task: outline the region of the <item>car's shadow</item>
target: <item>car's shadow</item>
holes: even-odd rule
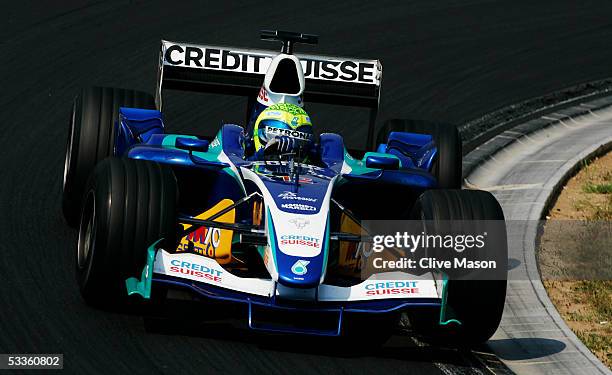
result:
[[[164,317],[146,316],[143,320],[147,333],[151,334],[195,337],[239,343],[256,346],[260,350],[354,359],[375,357],[413,362],[432,362],[467,367],[481,366],[469,350],[463,350],[434,346],[424,343],[406,327],[398,327],[390,338],[383,344],[373,344],[367,340],[358,340],[339,337],[309,336],[305,335],[270,333],[248,329],[246,316],[240,316],[243,312],[240,307],[231,306],[218,309],[207,309],[200,312],[190,311],[189,315],[178,313],[181,319]],[[184,319],[185,316],[199,316],[200,320]],[[173,314],[178,312],[174,309]]]
[[[566,344],[563,342],[558,340],[546,338],[539,338],[536,337],[532,338],[495,339],[488,341],[489,346],[496,351],[501,359],[508,360],[526,360],[540,358],[559,353],[566,348]]]

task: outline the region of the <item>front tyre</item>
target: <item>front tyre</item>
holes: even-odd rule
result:
[[[501,320],[505,302],[507,280],[497,272],[495,276],[484,277],[480,280],[464,280],[451,278],[447,285],[447,307],[451,309],[462,325],[440,326],[439,321],[439,313],[417,310],[408,314],[412,328],[427,340],[440,345],[461,346],[474,346],[487,341],[496,331]],[[490,192],[474,190],[431,190],[421,194],[413,209],[412,218],[424,220],[430,226],[442,222],[451,222],[457,227],[472,228],[484,222],[495,223],[495,240],[486,246],[485,250],[497,258],[499,270],[505,275],[507,268],[507,243],[503,212],[495,197]]]
[[[81,295],[88,304],[109,307],[124,300],[126,296],[125,280],[130,277],[140,277],[146,262],[146,251],[150,245],[162,238],[171,246],[175,243],[177,191],[176,177],[170,167],[153,162],[119,158],[108,158],[98,165],[89,180],[83,202],[79,230],[76,263],[76,273]]]

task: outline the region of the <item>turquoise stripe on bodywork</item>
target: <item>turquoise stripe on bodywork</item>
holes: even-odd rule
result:
[[[175,148],[176,143],[176,139],[178,138],[197,139],[197,137],[195,136],[187,135],[173,134],[169,134],[164,137],[164,138],[161,145],[164,147],[171,148]]]
[[[162,142],[162,146],[166,148],[170,148],[182,151],[187,153],[190,151],[180,149],[175,146],[177,138],[197,139],[197,136],[172,134],[165,137]],[[222,149],[220,148],[209,147],[209,151],[205,152],[196,151],[192,152],[193,155],[201,159],[209,161],[219,161],[218,157]],[[216,136],[219,137],[220,135]]]
[[[201,159],[208,161],[220,162],[219,156],[223,150],[222,145],[222,133],[221,129],[211,143],[207,152],[202,152],[196,151],[192,153],[192,155]],[[165,136],[162,142],[162,147],[175,149],[187,153],[189,151],[180,149],[175,146],[177,138],[197,139],[197,137],[190,135],[170,134]],[[236,179],[244,193],[244,187],[240,178],[231,168],[228,167],[221,170]]]
[[[352,157],[345,148],[344,151],[344,161],[351,169],[350,175],[361,175],[374,172],[380,172],[382,169],[374,168],[369,168],[365,166],[365,160],[370,156],[374,156],[390,158],[398,160],[400,164],[400,168],[402,167],[402,163],[400,159],[395,155],[385,153],[375,152],[366,152],[363,157],[362,160],[358,160]]]
[[[448,285],[448,278],[446,274],[443,275],[442,298],[441,308],[440,310],[439,325],[445,326],[451,323],[462,325],[461,321],[455,318],[452,313],[452,309],[449,310],[447,303]]]
[[[272,221],[272,217],[269,208],[267,208],[267,218],[268,222],[270,225],[269,235],[268,237],[270,241],[270,249],[273,257],[274,263],[275,268],[278,274],[278,268],[276,255],[277,247],[276,243],[274,226]]]
[[[147,250],[147,255],[146,264],[141,274],[141,279],[139,280],[134,277],[129,278],[125,280],[128,295],[138,294],[146,299],[150,299],[151,291],[151,287],[152,277],[156,251],[155,248],[159,242],[160,242],[164,239],[160,239],[152,244]]]
[[[326,270],[328,263],[328,257],[330,226],[330,218],[328,213],[327,222],[325,235],[324,244],[324,250],[322,266],[322,275],[326,275]]]
[[[365,163],[352,157],[345,148],[344,151],[344,162],[351,168],[351,172],[348,174],[356,175],[360,175],[372,172],[380,171],[378,169],[374,169],[365,167]]]

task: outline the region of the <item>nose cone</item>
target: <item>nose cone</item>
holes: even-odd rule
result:
[[[279,221],[272,220],[268,211],[269,243],[276,267],[277,281],[287,287],[300,288],[310,288],[318,286],[322,281],[325,275],[327,263],[329,238],[328,233],[329,229],[322,216],[323,222],[318,230],[309,232],[306,228],[298,229],[296,222],[296,215],[288,213],[281,213],[285,220]],[[315,223],[316,214],[307,217],[311,230]],[[280,221],[281,225],[274,225]]]
[[[304,257],[298,257],[290,256],[278,251],[277,255],[278,277],[278,282],[288,287],[301,288],[310,288],[318,286],[322,281],[324,274],[324,265],[327,252],[322,252],[319,256],[310,258]]]
[[[310,288],[318,286],[322,281],[325,275],[328,260],[329,236],[329,207],[334,178],[323,176],[324,170],[314,173],[314,168],[310,173],[305,172],[299,175],[302,183],[296,184],[273,180],[265,180],[264,200],[267,204],[265,225],[270,255],[265,260],[265,264],[273,279],[288,287],[299,288]]]

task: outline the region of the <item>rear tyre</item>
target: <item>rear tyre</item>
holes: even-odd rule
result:
[[[74,101],[70,120],[64,167],[62,207],[64,216],[69,225],[76,227],[79,221],[80,205],[88,177],[98,162],[113,154],[115,134],[115,123],[118,119],[119,107],[155,108],[153,97],[146,93],[132,90],[97,87],[90,87],[82,90]]]
[[[125,300],[126,294],[125,280],[130,277],[141,278],[141,274],[146,262],[147,248],[161,238],[170,246],[175,243],[177,190],[176,179],[170,167],[153,162],[118,158],[108,158],[97,166],[88,182],[84,199],[79,230],[76,263],[76,275],[81,294],[87,303],[102,307],[110,307]]]
[[[443,189],[457,189],[461,188],[462,182],[462,145],[460,136],[457,127],[451,124],[437,123],[420,120],[398,119],[392,119],[385,122],[379,132],[377,138],[377,144],[386,143],[388,136],[391,132],[406,132],[432,135],[438,149],[438,153],[434,160],[432,170],[432,174],[437,178],[439,187]]]
[[[438,344],[455,346],[466,345],[477,345],[487,341],[495,332],[500,322],[504,307],[507,281],[492,278],[485,280],[449,280],[447,287],[447,305],[461,321],[462,325],[449,327],[439,325],[439,314],[419,310],[408,314],[413,329],[429,341]],[[492,220],[501,221],[495,231],[495,239],[490,232],[489,241],[494,241],[485,249],[494,248],[499,269],[506,273],[507,265],[507,246],[503,212],[498,202],[489,192],[474,190],[431,190],[422,194],[416,203],[412,214],[414,218],[430,221],[454,221],[453,225],[461,225],[460,220]]]

